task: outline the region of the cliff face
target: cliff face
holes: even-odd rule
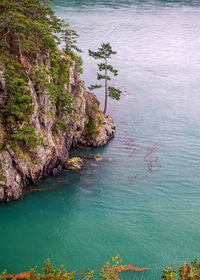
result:
[[[41,179],[50,174],[57,175],[62,169],[64,164],[68,158],[68,154],[71,147],[75,147],[79,143],[84,145],[99,146],[106,144],[109,139],[114,136],[115,129],[112,118],[109,116],[105,117],[99,109],[99,102],[94,94],[87,92],[82,81],[80,81],[74,65],[69,68],[69,82],[65,86],[69,92],[72,99],[72,113],[65,113],[59,112],[50,95],[45,93],[45,91],[38,93],[34,82],[31,75],[31,66],[27,67],[28,79],[28,89],[31,93],[32,103],[34,109],[29,121],[30,125],[34,127],[37,134],[42,136],[43,144],[33,148],[25,148],[21,143],[13,145],[11,142],[6,143],[6,129],[4,119],[0,117],[0,202],[8,202],[12,200],[17,200],[22,194],[24,189],[28,184],[33,183]],[[5,88],[6,84],[3,69],[0,73],[0,105],[1,117],[3,114],[3,110],[7,97]],[[42,57],[38,63],[44,65],[47,70],[50,67],[48,57]],[[48,76],[49,81],[51,82],[51,76]],[[71,58],[63,57],[66,60]]]

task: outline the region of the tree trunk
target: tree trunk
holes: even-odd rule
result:
[[[107,99],[108,95],[107,97],[108,93],[108,89],[107,78],[107,58],[105,58],[105,98],[104,109],[103,113],[105,116],[107,109]]]

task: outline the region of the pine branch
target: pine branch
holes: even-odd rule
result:
[[[105,75],[100,75],[102,74],[97,73],[97,80],[105,79],[106,78]],[[107,75],[107,80],[111,80],[112,79],[108,76]]]
[[[102,87],[102,85],[94,84],[96,85],[91,85],[87,88],[90,90],[92,90],[97,89]]]
[[[89,50],[88,49],[89,55],[90,56],[91,56],[95,58],[96,59],[100,59],[105,57],[99,52],[96,52]]]
[[[111,97],[113,99],[119,100],[120,98],[120,94],[121,96],[122,91],[114,87],[109,87],[108,89],[108,93],[109,97]]]

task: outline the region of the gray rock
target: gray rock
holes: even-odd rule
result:
[[[103,120],[101,124],[99,125],[97,125],[97,127],[94,133],[90,134],[83,134],[83,135],[80,141],[82,145],[87,145],[95,147],[97,147],[105,145],[110,139],[114,137],[115,131],[115,127],[114,122],[111,116],[102,116]]]
[[[94,157],[95,160],[98,161],[102,161],[103,160],[103,156],[102,158],[101,154],[95,154]]]
[[[80,157],[74,157],[70,159],[65,163],[65,165],[66,169],[75,171],[77,170],[81,170],[83,168],[84,164],[84,162],[82,158]]]

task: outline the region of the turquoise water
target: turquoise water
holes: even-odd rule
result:
[[[127,0],[109,1],[75,0],[71,1],[57,0],[53,6],[58,16],[70,23],[80,33],[79,45],[83,49],[84,69],[83,78],[88,86],[95,79],[96,61],[87,56],[87,48],[95,49],[103,42],[109,41],[118,54],[112,62],[119,70],[119,77],[114,83],[125,91],[120,102],[109,101],[109,113],[113,115],[117,128],[116,137],[105,147],[88,151],[89,154],[100,152],[104,159],[97,167],[91,166],[92,162],[88,161],[85,168],[78,173],[64,171],[59,178],[47,178],[36,185],[40,187],[51,187],[48,191],[31,193],[18,201],[0,206],[0,268],[7,268],[9,272],[18,272],[25,271],[49,257],[56,264],[65,264],[69,270],[83,271],[98,268],[113,255],[119,252],[124,264],[129,263],[139,266],[150,266],[150,271],[124,273],[124,279],[160,279],[161,269],[172,263],[182,264],[184,260],[200,255],[200,136],[200,11],[199,1],[141,1]],[[76,150],[73,154],[84,153]],[[100,91],[98,95],[102,101]],[[112,157],[113,161],[107,159]]]

